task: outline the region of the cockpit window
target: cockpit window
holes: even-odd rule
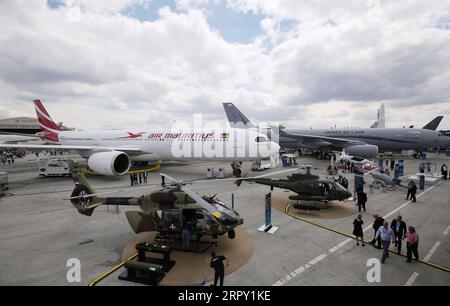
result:
[[[260,136],[258,137],[254,140],[258,143],[267,142],[267,139],[264,137]]]

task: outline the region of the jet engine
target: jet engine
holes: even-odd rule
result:
[[[365,144],[363,145],[355,145],[348,147],[345,148],[345,152],[347,155],[360,157],[367,158],[375,158],[378,154],[378,146],[374,145]]]
[[[118,176],[123,175],[128,172],[131,166],[131,160],[129,156],[125,153],[116,151],[110,151],[108,152],[103,152],[95,153],[90,156],[88,160],[88,165],[90,169],[102,175],[108,176],[112,176],[114,175]]]

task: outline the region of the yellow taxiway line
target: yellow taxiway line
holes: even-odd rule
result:
[[[88,286],[95,286],[101,281],[119,269],[128,261],[132,260],[138,256],[138,253],[136,252],[130,257],[126,260],[121,262],[117,265],[110,269],[106,272],[101,275],[97,278],[89,283]]]

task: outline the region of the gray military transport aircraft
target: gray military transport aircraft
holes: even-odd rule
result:
[[[419,152],[438,147],[446,147],[450,146],[450,138],[439,132],[432,130],[437,128],[436,123],[443,119],[439,116],[421,129],[411,128],[385,128],[341,129],[280,129],[279,136],[279,143],[281,148],[296,149],[307,149],[320,152],[322,154],[331,154],[332,151],[340,151],[344,150],[346,154],[366,158],[373,158],[377,156],[380,151],[391,151],[414,150]],[[232,127],[239,128],[257,128],[233,103],[223,103],[224,108],[229,122]]]

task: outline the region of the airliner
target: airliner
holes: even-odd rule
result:
[[[298,149],[303,148],[321,152],[320,158],[325,153],[329,153],[336,150],[345,150],[345,154],[365,158],[373,158],[377,156],[380,150],[387,151],[413,150],[418,151],[424,151],[430,148],[443,147],[448,147],[450,144],[450,138],[435,130],[443,117],[439,116],[421,129],[411,128],[383,128],[349,129],[307,130],[295,129],[280,129],[279,134],[279,143],[284,148]],[[231,127],[248,129],[250,130],[256,126],[232,103],[223,103],[224,108]]]
[[[32,151],[38,151],[51,149],[65,151],[77,151],[82,157],[87,159],[89,168],[102,175],[109,176],[118,176],[126,174],[134,161],[142,162],[147,161],[200,161],[231,162],[235,166],[242,162],[270,159],[275,167],[278,163],[279,152],[280,146],[276,143],[270,140],[264,134],[254,131],[233,128],[215,129],[208,128],[187,130],[185,131],[173,129],[131,130],[63,131],[52,119],[40,100],[33,100],[38,120],[43,134],[43,138],[48,144],[39,145],[17,144],[0,144],[0,148],[14,148]]]

